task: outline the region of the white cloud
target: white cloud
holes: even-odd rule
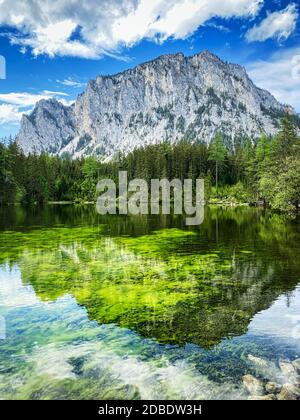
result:
[[[20,307],[18,308],[32,306],[40,303],[40,299],[36,295],[32,286],[24,285],[22,279],[20,271],[16,268],[9,269],[7,266],[6,269],[0,273],[0,306],[11,308]]]
[[[270,14],[259,24],[250,29],[246,34],[246,38],[249,42],[256,41],[264,41],[268,39],[273,38],[280,40],[286,40],[294,31],[296,27],[296,23],[299,15],[298,14],[297,7],[294,3],[289,5],[285,9]]]
[[[70,106],[74,104],[75,102],[75,100],[67,100],[63,98],[59,98],[59,102],[60,102],[65,106]]]
[[[65,86],[69,87],[78,88],[82,88],[86,86],[86,83],[79,82],[69,77],[69,78],[62,80],[56,80],[56,82]]]
[[[8,104],[0,104],[0,125],[7,124],[16,124],[20,121],[22,114],[22,112],[20,112],[18,107]]]
[[[223,25],[217,24],[213,22],[210,22],[205,25],[207,26],[223,32],[229,33],[231,30],[227,27]]]
[[[37,102],[43,99],[57,98],[62,103],[67,106],[68,106],[75,102],[64,98],[69,96],[62,92],[56,92],[45,90],[37,94],[35,94],[24,92],[13,92],[2,94],[0,94],[0,124],[14,124],[18,123],[21,119],[22,115],[31,111]]]
[[[280,102],[290,104],[300,113],[300,48],[292,48],[275,54],[268,60],[260,60],[253,63],[246,64],[246,68],[253,81],[259,86],[271,92]]]
[[[67,93],[55,91],[45,90],[43,90],[42,93],[43,94],[47,96],[51,96],[49,97],[56,96],[70,96]]]
[[[15,93],[13,92],[4,94],[0,94],[0,102],[9,103],[7,104],[15,105],[22,108],[33,106],[39,101],[43,99],[49,99],[53,97],[60,96],[68,96],[67,94],[59,92],[46,91],[42,91],[44,92],[37,94],[33,94],[24,92],[20,93]]]
[[[107,53],[116,53],[122,45],[129,47],[145,38],[162,42],[171,37],[178,39],[186,38],[190,35],[200,26],[214,17],[227,18],[244,18],[256,16],[264,0],[119,0],[71,0],[61,0],[57,2],[50,0],[25,1],[21,0],[1,0],[0,25],[7,25],[18,30],[18,34],[10,34],[10,40],[23,48],[30,47],[34,55],[45,54],[51,57],[58,56],[75,56],[87,58],[96,58]]]

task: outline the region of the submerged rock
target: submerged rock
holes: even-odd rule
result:
[[[300,398],[300,389],[291,384],[284,384],[280,393],[277,397],[278,400],[299,400]]]
[[[289,383],[296,384],[300,383],[299,382],[299,378],[297,374],[296,370],[294,366],[291,362],[287,361],[280,360],[279,363],[280,368],[283,375]]]
[[[282,388],[282,385],[278,384],[274,382],[268,382],[265,387],[266,391],[270,394],[276,394],[280,392]]]
[[[249,374],[242,377],[244,386],[248,393],[254,396],[260,396],[264,394],[264,388],[263,384],[260,380]]]
[[[248,354],[248,359],[249,361],[253,366],[256,371],[258,376],[264,378],[265,380],[277,382],[280,378],[282,376],[280,371],[278,367],[275,363],[260,357],[257,357],[250,354]]]
[[[264,377],[266,381],[269,377],[269,381],[264,385],[263,381],[258,379],[250,374],[243,376],[242,380],[245,388],[249,395],[248,400],[300,400],[300,358],[293,361],[279,359],[279,367],[272,363],[262,358],[249,354],[248,357],[249,361],[254,364],[259,372],[259,376]],[[270,380],[270,371],[275,368],[277,372],[274,377],[278,377],[280,383],[284,377],[286,383],[283,385],[274,381]]]
[[[248,357],[249,361],[251,361],[253,363],[257,366],[261,368],[267,369],[270,365],[271,364],[267,361],[261,358],[253,356],[254,355],[249,354]]]
[[[297,359],[292,362],[293,366],[298,373],[300,374],[300,358]]]
[[[276,400],[276,399],[275,395],[271,394],[267,395],[259,396],[260,395],[251,396],[247,399],[249,400]]]

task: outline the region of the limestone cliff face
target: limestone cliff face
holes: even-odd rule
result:
[[[77,132],[75,125],[74,107],[67,107],[53,98],[48,100],[42,100],[37,103],[33,112],[29,115],[23,115],[21,122],[21,126],[20,131],[17,137],[17,141],[25,152],[26,153],[40,153],[46,151],[53,154],[57,154],[73,139]]]
[[[69,153],[73,157],[94,154],[109,158],[119,151],[126,153],[137,147],[166,140],[174,142],[186,137],[192,141],[202,141],[209,142],[217,132],[221,132],[228,143],[233,143],[235,139],[249,136],[256,139],[262,132],[272,135],[277,132],[280,119],[286,109],[270,93],[255,86],[242,66],[226,63],[207,51],[187,58],[182,54],[166,55],[119,74],[111,76],[100,76],[89,82],[86,91],[79,96],[74,106],[66,107],[55,100],[42,101],[37,104],[32,114],[28,116],[23,116],[21,127],[17,140],[26,153],[46,151],[57,154]]]

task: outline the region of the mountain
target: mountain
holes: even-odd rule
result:
[[[176,142],[183,138],[192,140],[209,142],[217,132],[221,132],[230,146],[235,140],[247,137],[256,138],[263,132],[272,136],[278,131],[280,118],[286,111],[294,113],[293,109],[281,104],[268,92],[255,86],[243,67],[225,62],[206,50],[193,56],[187,57],[182,54],[165,55],[126,71],[112,76],[100,76],[89,82],[84,93],[79,95],[74,105],[68,107],[53,99],[39,101],[30,115],[23,115],[17,141],[26,153],[47,151],[53,154],[69,154],[74,157],[93,154],[109,158],[118,152],[126,153],[137,147],[148,144],[166,141]]]

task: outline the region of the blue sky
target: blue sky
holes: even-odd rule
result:
[[[84,88],[88,80],[100,74],[114,74],[163,54],[181,52],[191,56],[206,48],[225,60],[244,65],[256,84],[271,91],[279,101],[293,105],[300,113],[300,1],[278,0],[86,0],[13,0],[2,0],[0,7],[0,54],[6,60],[6,79],[1,79],[4,75],[0,59],[0,137],[17,134],[21,114],[30,111],[38,99],[55,97],[67,104],[71,103]]]

